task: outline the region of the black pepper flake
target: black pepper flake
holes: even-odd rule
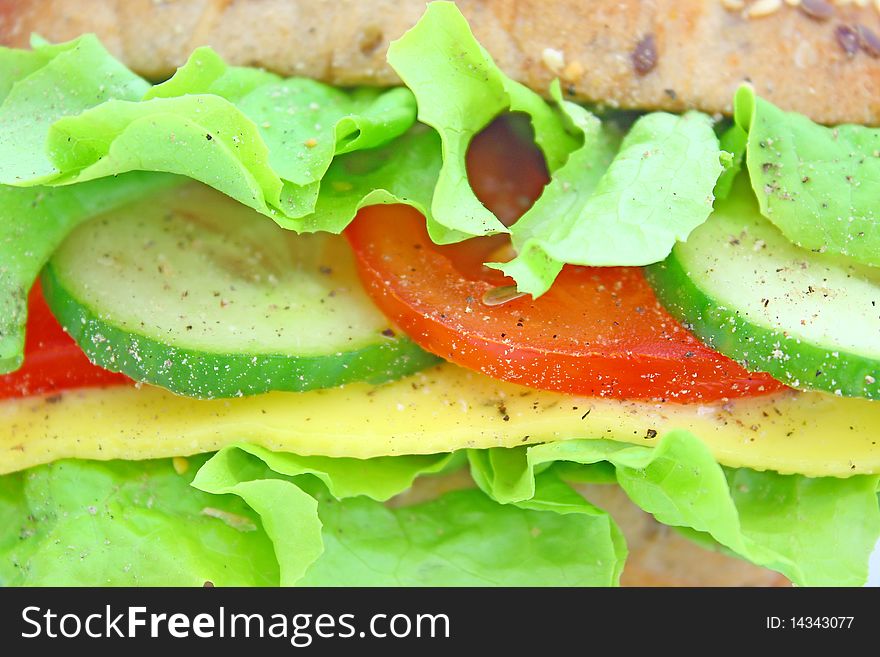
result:
[[[657,434],[657,431],[653,429],[647,429],[645,438],[648,439],[652,439],[656,438]]]
[[[865,25],[859,24],[856,28],[859,38],[862,50],[872,57],[876,58],[880,57],[880,37],[873,31]]]
[[[799,7],[802,12],[811,18],[816,20],[823,21],[830,19],[834,14],[834,9],[833,5],[825,0],[801,0]]]
[[[206,140],[211,141],[213,138],[211,134],[209,133],[207,134],[206,135]]]
[[[847,55],[851,57],[856,55],[860,48],[860,38],[858,32],[852,26],[846,25],[839,25],[835,30],[835,37],[838,43]]]
[[[656,67],[658,56],[655,39],[653,34],[649,34],[640,40],[631,54],[631,58],[634,70],[639,75],[645,75],[649,73]]]
[[[381,332],[383,336],[390,337],[394,337],[395,335],[394,331],[390,328],[386,328]]]

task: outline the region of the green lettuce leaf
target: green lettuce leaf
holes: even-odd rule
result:
[[[822,252],[834,252],[864,264],[880,267],[880,129],[854,125],[827,127],[816,124],[803,115],[785,112],[757,96],[749,86],[738,89],[735,100],[735,121],[749,135],[746,162],[753,188],[759,201],[762,214],[775,224],[790,241],[802,247]]]
[[[320,182],[336,155],[378,147],[405,133],[415,123],[416,109],[413,93],[403,87],[386,91],[368,88],[345,91],[307,79],[285,79],[259,70],[229,67],[211,48],[198,48],[170,80],[153,87],[132,75],[137,82],[123,88],[121,83],[86,102],[60,102],[50,115],[36,107],[72,68],[102,64],[107,70],[127,72],[93,39],[42,48],[60,50],[62,54],[39,69],[32,62],[43,50],[23,54],[21,50],[3,53],[18,77],[0,111],[10,127],[9,134],[27,136],[0,142],[0,181],[21,186],[37,184],[68,185],[135,170],[178,173],[210,185],[281,223],[314,213]],[[57,64],[67,51],[78,53],[87,46],[100,50],[89,59],[82,55],[63,69]],[[35,130],[31,115],[49,116]],[[74,79],[91,77],[81,69]],[[3,78],[0,87],[9,86]]]
[[[612,129],[603,129],[599,119],[583,108],[562,98],[561,90],[558,81],[550,87],[553,97],[569,118],[573,126],[583,134],[584,145],[573,152],[566,163],[555,171],[551,180],[538,200],[511,228],[511,239],[518,256],[506,263],[487,263],[488,267],[499,269],[516,281],[518,289],[537,297],[547,291],[563,267],[563,262],[552,257],[541,247],[545,242],[557,240],[579,220],[585,204],[608,169],[620,145],[620,136]]]
[[[284,477],[296,477],[302,475],[310,475],[322,482],[337,500],[362,495],[381,501],[385,501],[409,488],[419,475],[442,472],[457,460],[454,454],[426,455],[410,455],[395,457],[378,457],[364,460],[347,457],[303,456],[294,454],[274,452],[255,445],[241,444],[225,448],[216,453],[199,472],[192,485],[202,489],[230,486],[236,482],[246,481],[268,470]]]
[[[415,123],[416,113],[415,100],[410,90],[399,88],[383,91],[367,87],[345,91],[308,79],[293,78],[259,87],[239,100],[237,107],[257,125],[262,139],[268,147],[270,167],[285,181],[284,198],[280,204],[285,216],[296,218],[313,213],[320,182],[336,155],[372,148],[386,143],[406,132]]]
[[[518,507],[498,505],[477,489],[454,491],[422,504],[391,509],[380,502],[409,487],[415,477],[464,465],[459,455],[405,456],[364,461],[276,454],[250,445],[224,449],[201,467],[193,484],[217,494],[192,489],[188,484],[205,457],[191,458],[187,472],[178,475],[168,460],[140,462],[63,461],[0,478],[0,585],[202,585],[206,580],[218,585],[388,585],[439,586],[462,585],[609,585],[617,582],[625,551],[614,524],[597,509],[585,513],[583,500],[556,477],[541,478],[537,500]]]
[[[18,188],[0,185],[0,374],[17,369],[22,364],[28,292],[42,267],[69,232],[81,222],[100,213],[125,204],[178,182],[178,178],[169,175],[138,172],[67,187],[42,187]]]
[[[414,98],[409,90],[400,88],[383,91],[372,88],[359,88],[348,92],[304,78],[293,78],[274,84],[262,86],[242,98],[237,106],[260,127],[261,136],[270,147],[270,158],[273,169],[284,179],[300,186],[320,181],[335,155],[379,146],[404,133],[414,124],[416,111]]]
[[[280,568],[282,585],[292,585],[301,579],[307,570],[323,553],[322,526],[318,516],[317,501],[291,479],[308,475],[321,481],[336,500],[361,495],[377,500],[385,500],[410,487],[414,479],[421,474],[440,471],[448,465],[452,455],[387,457],[360,461],[350,458],[306,457],[272,452],[255,446],[240,445],[221,449],[199,472],[192,484],[203,491],[218,494],[230,493],[239,496],[260,515],[267,533],[273,541]]]
[[[618,483],[638,506],[649,512],[661,523],[705,533],[724,547],[754,563],[779,571],[799,585],[862,585],[866,581],[868,559],[880,535],[880,511],[877,498],[879,476],[855,476],[847,479],[817,478],[720,467],[703,443],[687,432],[667,433],[656,447],[633,446],[606,440],[573,440],[512,449],[499,449],[471,454],[471,468],[478,485],[500,503],[521,504],[539,494],[538,478],[545,476],[544,470],[559,461],[588,464],[608,461],[615,466]]]
[[[207,581],[223,586],[244,585],[277,585],[279,574],[272,547],[256,513],[234,496],[214,496],[194,490],[188,482],[204,458],[193,458],[185,474],[177,474],[169,460],[140,462],[96,462],[73,460],[62,461],[0,478],[0,585],[28,585],[201,586]]]
[[[212,82],[206,92],[218,95],[234,103],[238,103],[243,98],[256,89],[265,85],[282,81],[281,77],[273,73],[257,68],[227,66],[225,72],[218,78]],[[188,93],[197,93],[193,91]]]
[[[392,509],[377,503],[409,488],[417,476],[440,472],[461,463],[454,455],[405,456],[368,459],[309,457],[275,453],[254,446],[243,445],[222,450],[202,468],[193,485],[209,492],[238,494],[256,510],[274,544],[280,565],[282,584],[317,585],[553,585],[616,584],[625,554],[622,537],[608,516],[588,504],[558,479],[541,483],[547,494],[516,509],[497,505],[478,491],[459,491],[422,505]],[[560,517],[574,513],[572,520]]]
[[[149,100],[155,98],[167,98],[180,96],[188,94],[200,94],[211,93],[214,83],[224,75],[227,69],[225,61],[210,47],[205,46],[194,49],[184,66],[179,67],[171,78],[159,84],[153,86],[143,95],[143,100]]]
[[[491,264],[516,280],[518,289],[536,297],[546,292],[565,263],[591,266],[646,265],[663,260],[677,241],[682,241],[710,215],[714,198],[712,191],[722,170],[719,147],[709,117],[692,111],[680,117],[664,113],[648,114],[637,120],[623,140],[618,153],[612,159],[614,139],[600,129],[599,121],[577,105],[563,101],[557,85],[553,94],[584,135],[584,143],[555,174],[541,197],[510,229],[513,244],[518,256],[509,262]]]
[[[722,153],[729,153],[729,158],[722,162],[724,169],[715,186],[714,195],[717,200],[722,200],[728,197],[732,189],[735,180],[742,169],[748,142],[748,134],[738,125],[734,123],[723,132],[719,140]]]
[[[38,50],[27,50],[13,49],[0,46],[0,105],[5,100],[15,83],[33,73],[46,64],[48,59],[47,55]]]
[[[611,574],[611,585],[618,585],[627,551],[625,541],[621,531],[608,514],[594,506],[562,480],[559,473],[541,465],[530,472],[528,495],[510,495],[503,480],[511,470],[518,471],[521,458],[521,449],[492,449],[487,450],[472,450],[468,453],[472,476],[480,488],[494,499],[504,504],[513,504],[520,508],[538,511],[550,511],[566,516],[572,514],[581,522],[595,525],[595,529],[602,537],[602,543],[610,544],[617,557],[615,566]]]
[[[815,478],[719,467],[699,440],[683,432],[674,432],[653,448],[599,440],[577,440],[510,449],[475,450],[466,454],[478,489],[459,490],[414,506],[385,506],[381,501],[407,489],[416,478],[461,467],[464,454],[387,457],[367,460],[277,454],[248,444],[226,448],[212,457],[191,457],[188,470],[179,475],[168,460],[140,462],[93,462],[69,460],[0,477],[0,585],[104,584],[113,585],[202,585],[206,580],[221,585],[616,585],[626,553],[622,535],[609,516],[582,498],[565,481],[618,482],[636,504],[703,545],[720,548],[781,572],[800,585],[857,585],[865,581],[868,558],[880,531],[876,476],[857,476],[847,479]]]
[[[239,67],[229,67],[221,57],[210,46],[196,48],[183,66],[179,67],[171,78],[150,88],[142,99],[167,98],[191,94],[215,94],[235,103],[254,90],[267,84],[280,82],[282,77],[259,68]]]
[[[322,181],[314,213],[297,219],[287,219],[285,225],[299,232],[327,231],[335,233],[341,232],[354,218],[361,208],[372,205],[404,203],[414,207],[426,217],[429,235],[442,234],[447,230],[434,220],[430,208],[436,182],[441,165],[440,144],[437,132],[418,125],[408,133],[384,147],[341,155],[334,160]]]
[[[319,514],[324,527],[324,554],[309,570],[298,584],[308,586],[609,586],[617,583],[625,552],[608,534],[609,518],[576,513],[570,515],[499,505],[477,490],[463,490],[445,494],[433,501],[415,506],[391,509],[360,496],[337,504],[319,495]]]
[[[486,51],[479,45],[458,8],[452,2],[432,2],[418,23],[389,47],[388,62],[418,99],[418,119],[437,130],[441,139],[443,161],[431,206],[434,219],[448,230],[443,233],[437,227],[432,237],[442,243],[458,241],[467,237],[508,232],[500,220],[477,199],[468,182],[465,159],[471,139],[504,111],[524,112],[529,115],[538,145],[543,152],[551,172],[559,167],[578,144],[577,138],[566,131],[566,120],[538,95],[503,74]]]
[[[271,216],[270,206],[279,206],[283,182],[270,166],[268,149],[260,138],[258,128],[230,102],[218,96],[206,94],[154,99],[141,102],[111,100],[81,114],[60,119],[50,129],[47,144],[51,159],[61,173],[54,184],[73,184],[135,170],[161,171],[179,174],[204,182],[246,205]]]
[[[68,43],[53,45],[35,43],[31,55],[23,55],[18,51],[6,49],[0,52],[0,70],[6,71],[0,78],[0,90],[8,88],[0,108],[0,184],[40,184],[57,176],[58,172],[44,146],[49,129],[56,120],[99,105],[110,99],[140,99],[149,88],[149,83],[137,76],[112,57],[93,35],[86,35]]]

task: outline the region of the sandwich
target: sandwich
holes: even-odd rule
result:
[[[0,292],[0,582],[9,585],[617,585],[863,585],[880,531],[880,74],[880,12],[868,3],[810,1],[629,2],[371,2],[0,2]]]

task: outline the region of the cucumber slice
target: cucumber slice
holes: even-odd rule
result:
[[[762,217],[744,175],[740,177],[730,197],[719,205],[708,221],[675,247],[665,262],[646,268],[648,278],[665,307],[709,345],[752,370],[765,371],[794,388],[823,390],[840,395],[880,399],[880,269],[849,263],[834,255],[818,253],[792,245],[771,223]]]
[[[381,382],[396,379],[435,363],[437,359],[391,329],[387,320],[374,306],[358,281],[349,247],[342,237],[328,234],[296,235],[210,188],[192,182],[96,218],[76,229],[51,259],[43,274],[43,291],[55,316],[94,362],[106,368],[190,397],[209,398],[249,395],[274,390],[298,391],[336,386],[353,381]]]

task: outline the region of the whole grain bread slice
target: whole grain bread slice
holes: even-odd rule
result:
[[[682,110],[690,108],[729,115],[734,88],[749,80],[761,95],[784,108],[826,123],[880,124],[880,9],[873,0],[847,3],[824,0],[458,0],[479,39],[508,74],[543,93],[552,79],[559,76],[572,99],[622,108]],[[287,75],[301,75],[339,84],[393,84],[398,80],[384,60],[388,43],[413,25],[426,7],[422,0],[17,0],[0,0],[0,41],[8,45],[25,46],[32,31],[56,42],[94,31],[114,53],[138,73],[157,80],[169,76],[198,45],[212,45],[232,64],[260,66]]]

